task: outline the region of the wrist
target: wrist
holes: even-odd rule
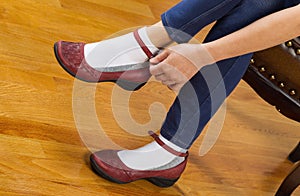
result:
[[[225,52],[227,51],[223,51],[222,48],[218,47],[218,45],[213,41],[214,42],[210,42],[202,44],[204,48],[210,57],[213,61],[212,63],[217,62],[221,60],[225,59]]]

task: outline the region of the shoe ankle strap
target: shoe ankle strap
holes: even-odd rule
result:
[[[147,56],[150,60],[153,56],[154,58],[154,55],[145,44],[141,38],[138,32],[138,29],[136,29],[133,33],[136,40],[140,46],[141,48]]]
[[[188,152],[182,153],[183,152],[179,152],[171,148],[164,143],[159,137],[159,136],[152,131],[150,131],[148,132],[150,136],[152,136],[157,143],[166,150],[171,153],[177,156],[182,157],[186,157],[188,156]]]

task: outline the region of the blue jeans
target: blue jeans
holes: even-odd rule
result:
[[[226,98],[233,90],[242,78],[249,64],[252,54],[245,54],[245,55],[220,61],[215,64],[205,66],[183,87],[168,112],[161,129],[161,135],[178,146],[188,149],[199,135],[205,126],[215,113]],[[162,14],[161,19],[170,37],[177,43],[183,43],[187,42],[205,26],[215,21],[217,21],[207,36],[204,42],[208,42],[222,37],[240,29],[265,16],[275,12],[300,3],[300,0],[205,0],[183,0],[168,11]]]

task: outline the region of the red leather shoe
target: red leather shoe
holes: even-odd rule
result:
[[[127,167],[119,158],[117,154],[119,152],[116,150],[104,150],[93,153],[90,157],[91,165],[92,169],[99,175],[104,178],[108,180],[119,184],[123,184],[135,181],[140,179],[144,179],[160,187],[168,187],[173,185],[179,178],[183,172],[186,166],[187,162],[188,153],[181,153],[174,150],[164,144],[155,133],[151,132],[151,136],[154,137],[155,141],[164,148],[168,151],[178,156],[185,157],[185,160],[177,166],[168,169],[160,170],[135,170]]]
[[[121,87],[126,90],[136,90],[142,87],[148,80],[151,76],[149,69],[149,62],[147,61],[139,64],[127,65],[110,68],[103,68],[103,70],[97,70],[91,67],[86,61],[84,57],[84,49],[85,43],[79,42],[76,43],[72,42],[59,41],[54,44],[54,52],[57,60],[63,69],[69,73],[69,74],[78,79],[87,82],[115,82]],[[145,53],[150,60],[154,55],[146,46],[140,37],[137,30],[134,32],[134,36],[141,48]]]

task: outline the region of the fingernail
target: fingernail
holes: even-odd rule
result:
[[[157,61],[154,59],[150,59],[149,63],[150,62],[152,64],[157,64]]]

